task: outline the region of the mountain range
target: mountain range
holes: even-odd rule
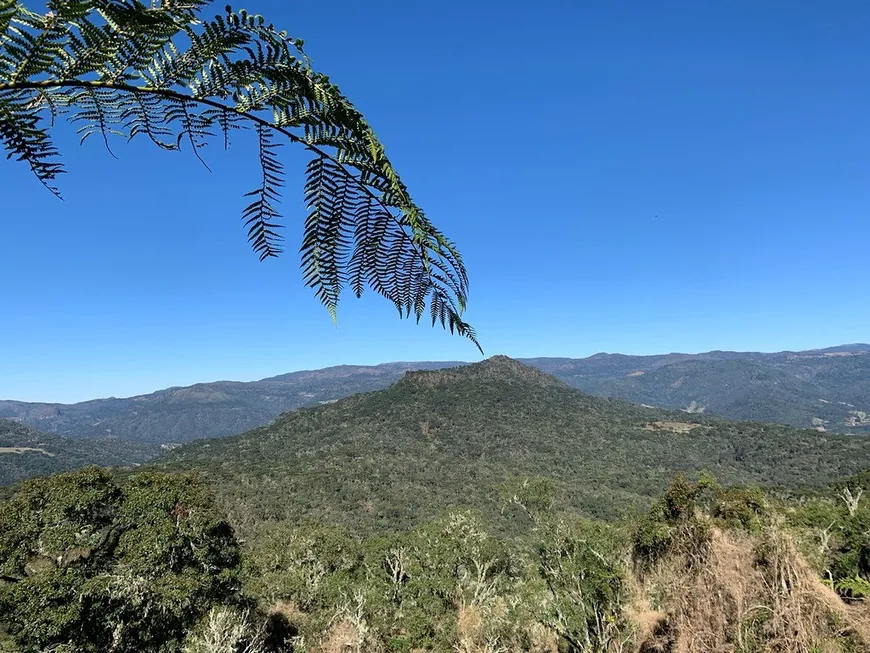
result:
[[[745,420],[759,420],[834,432],[870,434],[870,344],[854,344],[813,351],[769,353],[715,351],[701,354],[670,354],[651,356],[599,354],[586,358],[536,358],[520,360],[595,396],[619,398],[636,403]],[[349,365],[291,373],[252,382],[221,381],[167,389],[136,397],[100,399],[71,404],[0,401],[0,416],[46,432],[72,438],[110,438],[150,444],[176,444],[200,438],[230,436],[270,422],[285,412],[338,399],[352,394],[386,388],[409,370],[438,369],[462,364],[455,362],[401,362],[370,366]]]
[[[870,467],[870,438],[839,435],[781,425],[733,421],[707,415],[646,407],[621,400],[593,397],[537,369],[499,355],[480,363],[447,369],[411,372],[388,388],[286,413],[274,422],[238,436],[194,441],[174,449],[153,464],[168,470],[198,470],[210,481],[226,508],[232,522],[243,529],[272,519],[311,520],[324,523],[341,523],[364,532],[383,532],[405,528],[456,508],[472,508],[509,530],[511,517],[500,514],[505,500],[526,481],[545,484],[559,506],[591,516],[609,518],[644,509],[678,471],[693,474],[706,469],[726,484],[757,484],[790,488],[819,486]]]

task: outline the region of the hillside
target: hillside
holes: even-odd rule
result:
[[[159,447],[114,440],[73,440],[55,435],[42,433],[24,425],[5,419],[0,419],[0,486],[7,485],[23,479],[75,469],[92,464],[107,466],[123,466],[141,463],[161,453]]]
[[[587,395],[538,370],[502,356],[481,363],[438,371],[410,372],[390,388],[287,414],[272,424],[235,437],[194,442],[171,451],[162,467],[202,470],[213,483],[237,524],[268,518],[308,519],[343,523],[368,531],[397,530],[461,505],[476,508],[498,521],[498,490],[527,478],[549,478],[565,506],[600,518],[644,507],[677,471],[710,470],[725,483],[795,486],[823,484],[834,476],[857,472],[870,466],[870,439],[831,435],[779,425],[727,421],[703,415],[687,415]]]
[[[267,423],[286,411],[384,387],[398,379],[405,370],[449,366],[455,363],[392,363],[376,366],[339,366],[320,370],[295,372],[253,382],[224,381],[172,388],[129,398],[109,398],[71,404],[34,403],[0,400],[0,417],[11,418],[43,431],[78,439],[108,437],[150,443],[178,443],[199,438],[233,435]]]
[[[870,433],[870,345],[855,344],[815,351],[774,353],[717,352],[647,356],[601,354],[581,359],[559,358],[521,359],[588,393],[657,406],[716,414],[735,419],[752,419],[848,433]],[[460,364],[456,362],[405,362],[368,366],[342,366],[287,374],[252,382],[224,381],[170,389],[126,399],[99,399],[70,405],[0,401],[0,416],[17,420],[40,430],[75,438],[112,437],[150,443],[178,443],[200,438],[233,435],[267,423],[284,412],[390,386],[407,370],[444,368]]]
[[[770,421],[837,432],[870,433],[870,345],[848,345],[825,350],[768,354],[728,352],[712,352],[691,356],[680,354],[644,357],[601,354],[585,359],[529,359],[525,361],[559,377],[577,388],[596,395],[617,397],[633,402],[700,412],[710,412],[733,419]]]

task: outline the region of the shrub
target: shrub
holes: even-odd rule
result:
[[[594,522],[581,521],[573,524],[558,523],[538,546],[540,573],[549,591],[549,599],[542,604],[541,621],[551,627],[565,642],[571,651],[584,652],[605,651],[626,637],[627,625],[623,612],[626,595],[623,557],[619,541],[612,529]]]

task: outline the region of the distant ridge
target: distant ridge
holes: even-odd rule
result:
[[[647,356],[601,353],[582,359],[550,357],[521,360],[587,393],[645,404],[683,410],[718,414],[737,419],[752,419],[855,434],[870,434],[870,344],[855,343],[807,351],[770,353],[715,351],[697,354],[675,353]],[[71,405],[0,400],[0,415],[44,431],[73,438],[114,438],[146,443],[173,444],[204,437],[219,437],[239,433],[271,421],[283,412],[389,386],[408,371],[450,368],[465,364],[457,361],[401,362],[362,366],[347,365],[284,374],[252,382],[219,381],[172,388],[131,398],[98,399]]]

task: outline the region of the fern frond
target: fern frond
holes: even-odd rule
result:
[[[248,239],[261,261],[271,257],[277,257],[282,251],[279,243],[284,239],[277,231],[282,227],[278,222],[280,215],[274,205],[280,201],[280,190],[284,182],[283,166],[275,153],[280,144],[273,143],[270,131],[262,126],[257,126],[259,157],[262,174],[261,184],[256,190],[246,193],[245,197],[253,197],[254,201],[244,210],[242,218],[248,230]]]
[[[30,108],[30,98],[22,94],[7,92],[0,92],[0,141],[7,152],[7,159],[12,158],[26,162],[39,181],[54,194],[60,197],[60,193],[54,184],[55,178],[64,172],[63,166],[58,159],[59,155],[48,134],[40,125],[41,117]]]
[[[165,123],[166,118],[164,110],[164,105],[161,99],[152,95],[133,93],[125,95],[119,102],[120,106],[119,122],[123,124],[129,141],[141,134],[146,135],[155,145],[165,150],[178,150],[177,144],[165,139],[171,136],[173,132]]]
[[[233,131],[242,130],[244,127],[243,119],[237,112],[229,110],[225,108],[219,109],[209,109],[203,112],[203,119],[210,124],[217,124],[223,137],[223,145],[225,150],[229,149],[230,145],[230,135]]]
[[[100,89],[86,88],[75,94],[73,103],[76,108],[70,122],[81,122],[86,123],[76,131],[80,136],[80,142],[84,143],[87,138],[96,133],[101,135],[105,147],[112,157],[117,158],[112,151],[109,142],[110,135],[125,136],[124,132],[113,127],[121,122],[122,111],[119,110],[119,93],[108,89]]]
[[[337,320],[337,306],[343,286],[343,272],[346,266],[351,242],[349,236],[359,201],[359,190],[343,173],[335,162],[325,157],[317,157],[308,164],[305,197],[309,212],[305,225],[301,250],[304,283],[315,290],[316,295],[328,310],[333,320]]]
[[[0,43],[4,43],[8,40],[7,32],[12,20],[15,16],[17,12],[17,0],[0,0]],[[4,74],[8,74],[6,69],[8,62],[0,54],[0,70],[4,71]]]
[[[176,147],[180,147],[182,140],[186,140],[189,144],[193,153],[206,169],[211,170],[198,151],[206,146],[208,138],[214,134],[210,130],[212,123],[209,119],[194,110],[195,103],[185,98],[173,98],[165,100],[164,106],[165,124],[177,123],[179,127],[176,138]]]
[[[281,219],[278,209],[285,174],[277,153],[280,138],[312,152],[304,190],[308,211],[300,250],[304,279],[335,321],[340,298],[346,286],[358,297],[368,288],[392,302],[401,317],[414,316],[419,322],[427,310],[433,323],[478,342],[474,330],[461,318],[467,304],[468,280],[463,261],[455,245],[438,231],[412,199],[368,122],[327,76],[313,69],[301,42],[256,15],[233,10],[206,19],[201,15],[209,0],[154,0],[48,0],[44,14],[26,9],[21,0],[0,0],[0,140],[9,157],[26,161],[39,180],[55,192],[54,180],[64,171],[48,133],[55,117],[65,116],[76,125],[83,141],[98,133],[108,148],[112,136],[145,137],[162,149],[177,150],[185,140],[201,162],[201,149],[218,137],[228,149],[231,132],[252,128],[257,134],[261,180],[242,216],[251,246],[261,260],[281,253]]]
[[[59,54],[63,49],[65,26],[50,12],[43,16],[24,10],[14,16],[7,30],[8,41],[6,49],[16,55],[10,74],[11,83],[49,72],[53,67]]]

